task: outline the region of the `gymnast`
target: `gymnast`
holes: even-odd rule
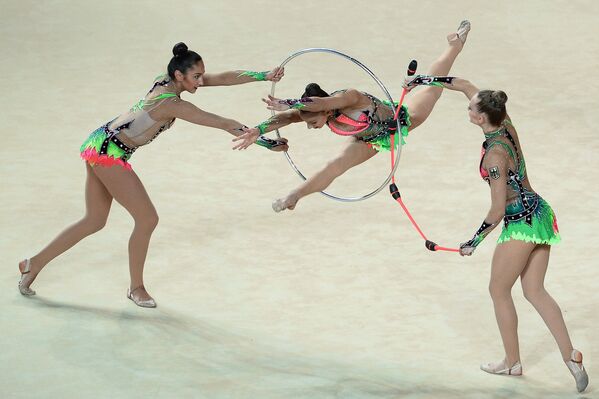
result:
[[[167,74],[157,77],[148,93],[128,111],[93,131],[81,147],[81,156],[85,163],[87,177],[85,187],[86,212],[83,218],[67,228],[37,254],[19,263],[20,279],[18,287],[21,294],[29,296],[36,294],[30,287],[42,269],[52,260],[86,237],[102,229],[106,222],[113,199],[122,205],[134,218],[134,228],[128,244],[130,281],[127,297],[140,307],[156,307],[156,303],[145,288],[143,278],[144,265],[151,236],[158,222],[158,215],[140,179],[132,169],[129,160],[136,149],[153,141],[160,134],[171,127],[177,118],[196,124],[223,130],[235,136],[245,133],[260,132],[255,128],[250,129],[237,121],[204,111],[191,103],[180,98],[183,92],[195,93],[198,88],[204,86],[227,86],[259,81],[280,81],[285,71],[278,67],[266,72],[234,71],[219,73],[206,73],[202,57],[182,43],[177,43],[173,49],[173,55],[167,67]],[[257,143],[274,151],[283,151],[287,149],[284,139],[275,140],[259,137]],[[97,247],[103,251],[115,243],[110,242]]]
[[[551,207],[532,187],[527,172],[524,157],[518,135],[506,110],[507,95],[503,91],[481,90],[465,79],[433,76],[417,76],[406,80],[404,87],[410,89],[416,86],[436,82],[448,89],[464,93],[469,100],[468,113],[470,122],[480,127],[484,135],[479,171],[482,178],[489,184],[491,192],[491,207],[481,225],[472,238],[460,245],[460,255],[470,256],[487,235],[503,221],[503,226],[492,261],[489,289],[505,352],[505,358],[500,361],[481,365],[481,369],[489,373],[516,376],[522,375],[517,329],[518,319],[510,291],[519,276],[524,295],[541,316],[556,341],[564,361],[574,378],[579,392],[585,391],[588,381],[588,376],[582,362],[582,353],[573,348],[560,308],[543,286],[552,246],[561,240],[555,215]]]
[[[392,106],[388,101],[382,101],[372,95],[353,89],[339,90],[329,94],[312,82],[306,88],[300,99],[280,99],[270,96],[263,100],[271,110],[283,111],[257,126],[260,132],[247,132],[233,139],[238,142],[235,148],[240,149],[246,148],[259,138],[261,134],[295,123],[305,122],[309,129],[320,129],[326,124],[333,133],[348,137],[348,142],[341,154],[329,162],[319,171],[286,196],[273,202],[273,208],[277,213],[286,209],[293,210],[300,199],[310,194],[324,190],[338,177],[351,168],[364,162],[379,152],[391,150],[392,134],[396,147],[407,136],[409,132],[423,123],[430,114],[443,91],[442,87],[429,86],[407,99],[402,106],[398,117],[402,132],[397,132],[397,127]],[[456,32],[447,36],[448,46],[441,56],[432,64],[428,72],[432,75],[441,75],[449,73],[451,67],[462,50],[471,26],[468,21],[462,21]]]

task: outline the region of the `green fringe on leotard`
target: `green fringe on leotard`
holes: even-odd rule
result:
[[[532,226],[526,224],[524,220],[509,223],[507,229],[505,225],[497,241],[499,244],[511,240],[518,240],[540,244],[544,244],[553,245],[558,243],[562,240],[559,232],[555,215],[551,207],[546,201],[539,197],[539,203],[532,216]],[[510,204],[506,209],[506,214],[512,214],[521,210],[521,203]]]
[[[88,138],[84,141],[80,148],[80,152],[82,153],[88,149],[92,149],[99,153],[102,144],[107,136],[106,132],[105,132],[103,127],[101,127],[96,130],[92,132]],[[107,156],[111,156],[117,158],[127,159],[125,151],[118,146],[112,142],[110,142],[107,148]]]
[[[376,150],[380,152],[385,151],[391,151],[391,135],[387,135],[368,143]],[[407,126],[401,126],[401,144],[404,145],[406,144],[405,138],[408,136],[408,129],[411,124],[410,116],[407,107],[402,104],[402,108],[405,112],[405,119],[407,123]],[[396,132],[394,137],[395,149],[397,149],[399,144],[400,136],[399,132]],[[391,103],[386,100],[382,102],[386,105],[390,106]],[[397,106],[397,103],[394,104]]]

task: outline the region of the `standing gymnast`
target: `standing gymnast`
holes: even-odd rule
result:
[[[313,83],[308,85],[300,99],[289,99],[283,100],[270,96],[265,100],[268,109],[282,111],[257,127],[261,132],[247,132],[232,140],[241,142],[235,148],[245,149],[254,142],[260,134],[295,123],[305,122],[308,128],[320,129],[326,124],[333,133],[344,136],[349,136],[349,141],[343,152],[285,197],[273,202],[273,208],[277,213],[286,209],[293,210],[299,200],[307,195],[324,190],[338,177],[351,168],[364,162],[379,152],[390,150],[391,144],[391,136],[395,134],[396,145],[414,129],[423,123],[431,113],[443,90],[439,87],[427,87],[405,101],[399,113],[401,132],[397,132],[392,105],[369,94],[354,89],[340,90],[330,95]],[[470,27],[469,21],[462,21],[456,32],[447,36],[448,47],[443,53],[430,67],[429,73],[435,75],[447,74],[465,44]]]
[[[224,130],[235,136],[245,133],[259,132],[257,128],[249,129],[239,122],[201,110],[191,103],[180,99],[181,92],[195,93],[200,86],[226,86],[258,81],[280,81],[285,71],[279,67],[267,72],[235,71],[219,73],[206,73],[202,58],[183,43],[177,43],[173,49],[173,55],[167,67],[168,73],[156,78],[149,92],[128,111],[94,131],[81,147],[81,156],[85,161],[87,177],[85,188],[86,214],[82,219],[65,229],[39,253],[19,263],[21,278],[18,285],[21,295],[32,295],[36,294],[30,287],[41,270],[52,260],[86,237],[102,229],[106,222],[113,199],[120,203],[134,218],[134,228],[130,238],[128,248],[129,255],[130,285],[126,296],[137,305],[143,307],[155,307],[156,303],[144,287],[143,270],[151,235],[158,222],[158,215],[142,183],[127,161],[138,147],[148,144],[164,131],[170,128],[177,118],[196,124]],[[275,151],[287,150],[285,142],[260,138],[258,143]]]
[[[460,245],[460,255],[470,256],[487,235],[503,220],[503,226],[492,261],[489,290],[494,304],[495,313],[505,352],[505,358],[498,362],[481,365],[481,369],[491,374],[522,375],[517,330],[518,318],[510,291],[519,276],[524,295],[542,317],[557,343],[563,359],[575,379],[578,391],[584,391],[588,383],[588,377],[582,362],[582,353],[573,348],[560,308],[544,287],[544,280],[548,265],[551,247],[561,240],[554,212],[547,202],[533,190],[527,174],[525,162],[517,133],[506,110],[507,95],[502,91],[480,90],[465,79],[446,77],[418,76],[406,81],[407,88],[437,82],[447,89],[463,92],[470,101],[468,108],[470,122],[480,127],[485,137],[479,169],[482,178],[490,185],[492,201],[491,207],[481,226],[470,240]]]

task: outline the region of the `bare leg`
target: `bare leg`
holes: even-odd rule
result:
[[[131,282],[130,290],[135,290],[134,296],[141,301],[152,300],[143,286],[143,270],[151,235],[158,223],[158,215],[142,183],[136,174],[130,170],[126,170],[120,166],[106,167],[97,166],[93,168],[94,174],[100,179],[116,201],[120,203],[133,217],[135,225],[129,241],[129,263]]]
[[[287,209],[293,210],[299,200],[307,195],[324,190],[338,177],[351,168],[364,162],[369,159],[378,152],[363,142],[352,139],[352,140],[339,156],[330,162],[322,169],[314,175],[309,178],[296,189],[291,192],[287,197],[276,200],[273,204],[273,209],[277,212]]]
[[[411,130],[416,128],[426,120],[432,111],[437,101],[443,92],[443,88],[432,86],[427,86],[421,88],[411,96],[405,98],[404,104],[408,107],[412,124],[409,129]],[[435,76],[444,76],[448,75],[453,64],[459,54],[462,50],[467,34],[467,32],[460,38],[455,32],[447,36],[448,46],[441,56],[430,66],[427,74]]]
[[[520,357],[517,330],[518,320],[514,304],[511,295],[511,290],[516,280],[527,264],[528,259],[536,244],[516,240],[512,240],[498,245],[493,256],[491,275],[489,290],[493,301],[496,318],[501,335],[506,355],[507,368],[519,361]]]
[[[95,175],[87,162],[86,167],[87,176],[85,188],[86,213],[83,218],[63,231],[41,251],[30,259],[31,263],[31,272],[24,276],[21,285],[28,287],[32,284],[39,272],[52,260],[69,249],[84,238],[102,229],[105,225],[110,209],[112,201],[112,197],[101,182]],[[19,266],[22,272],[26,261],[22,261]]]
[[[530,302],[541,316],[547,326],[554,337],[557,343],[564,361],[569,361],[573,348],[561,311],[558,305],[555,301],[545,289],[544,284],[544,280],[548,264],[550,253],[550,245],[539,245],[533,251],[521,276],[521,282],[525,298]]]

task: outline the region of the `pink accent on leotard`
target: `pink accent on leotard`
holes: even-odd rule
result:
[[[114,165],[118,165],[128,170],[133,170],[130,164],[124,160],[107,155],[100,155],[94,148],[88,148],[80,154],[81,158],[88,162],[91,166],[98,164],[102,166],[109,167]]]
[[[351,136],[362,132],[366,130],[371,125],[368,121],[368,117],[362,113],[357,121],[343,114],[341,114],[335,118],[336,122],[348,125],[359,129],[352,131],[345,131],[338,128],[333,125],[328,125],[331,131],[332,131],[336,134],[344,136]]]
[[[489,177],[489,173],[482,167],[482,161],[486,152],[484,148],[482,148],[481,151],[481,157],[480,170],[480,174],[483,179],[487,179]]]

